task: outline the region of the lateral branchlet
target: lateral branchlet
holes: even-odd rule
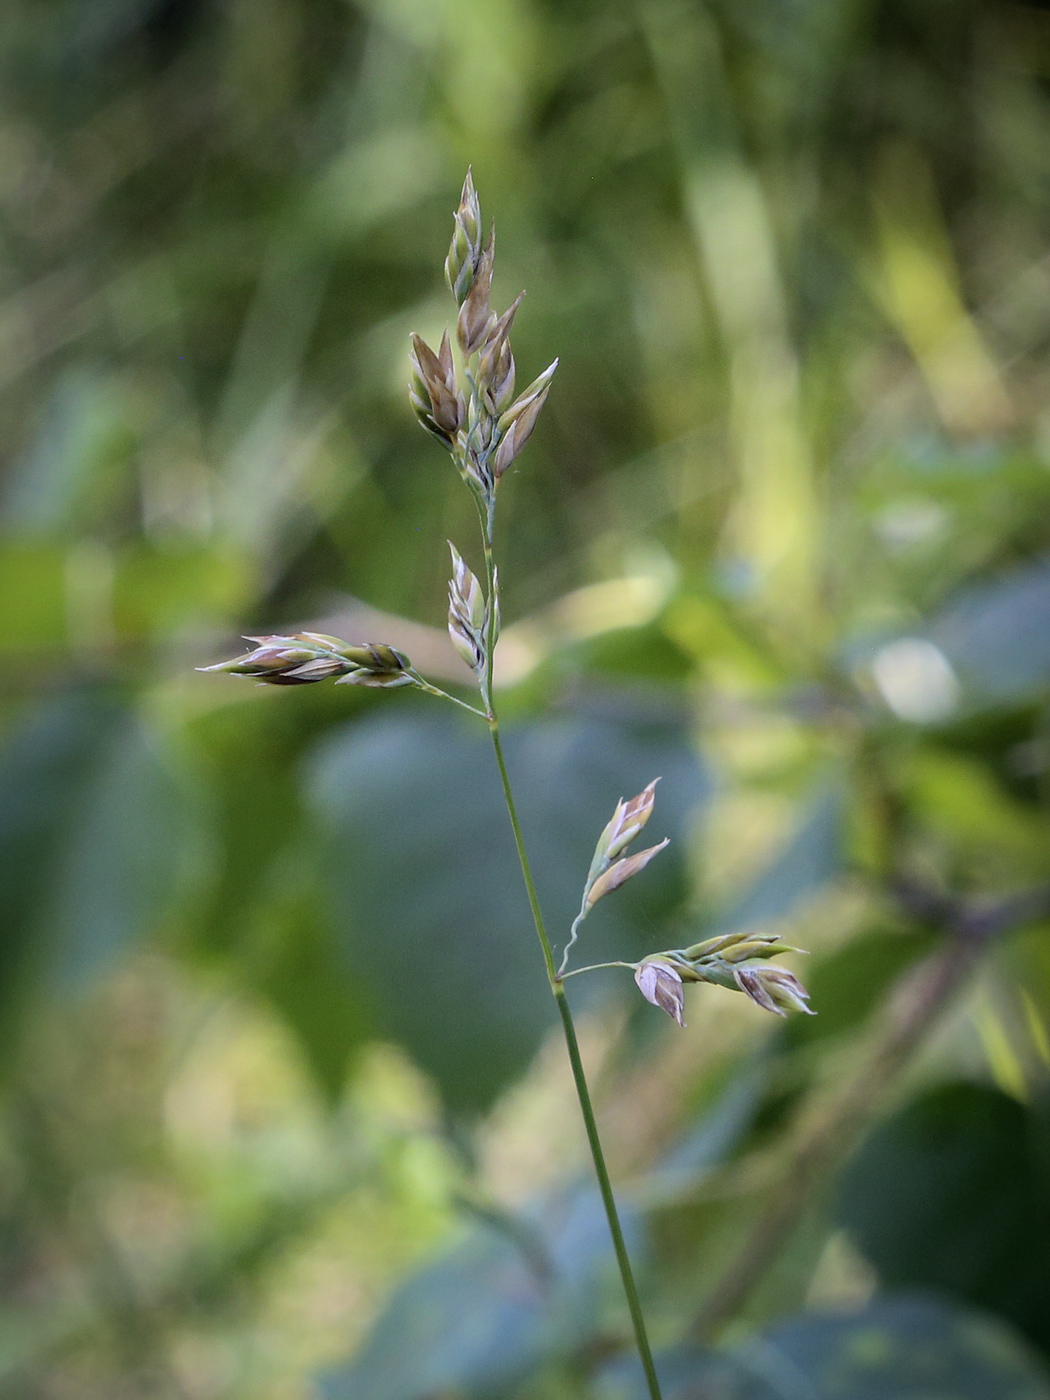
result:
[[[642,792],[629,801],[620,799],[612,817],[599,838],[584,886],[580,911],[573,923],[558,972],[559,977],[564,976],[572,948],[577,940],[580,926],[598,900],[618,888],[643,869],[669,842],[668,838],[653,846],[631,856],[623,854],[648,822],[653,809],[657,779],[651,781]]]

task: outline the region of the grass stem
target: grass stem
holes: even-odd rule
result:
[[[551,988],[558,1007],[580,1107],[638,1349],[651,1400],[662,1400],[644,1319],[614,1197],[583,1065],[574,1024],[562,980],[557,974],[553,952],[547,933],[526,850],[500,740],[498,721],[490,701],[489,727],[523,877]],[[490,545],[486,552],[488,561],[492,560]],[[493,571],[489,562],[490,585]]]

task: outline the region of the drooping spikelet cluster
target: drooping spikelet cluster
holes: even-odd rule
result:
[[[802,951],[783,942],[775,935],[740,932],[711,938],[683,950],[673,950],[648,956],[636,966],[635,980],[646,999],[663,1009],[681,1025],[683,1021],[683,984],[687,982],[706,982],[743,992],[761,1008],[783,1017],[791,1010],[815,1015],[808,1005],[809,994],[797,978],[787,969],[768,965],[768,960],[783,953]]]
[[[466,481],[491,509],[497,483],[529,439],[545,402],[557,364],[557,359],[519,396],[515,398],[515,365],[509,335],[522,295],[499,317],[489,305],[495,246],[494,227],[483,242],[480,208],[472,177],[468,171],[455,217],[455,228],[445,267],[446,278],[459,307],[455,336],[464,361],[462,375],[457,375],[450,338],[446,330],[436,354],[419,335],[412,335],[412,380],[409,397],[420,423],[449,450]]]
[[[377,643],[351,645],[336,637],[312,632],[246,637],[257,646],[244,656],[197,669],[212,672],[223,672],[254,677],[259,682],[278,685],[302,685],[337,677],[337,683],[387,689],[416,684],[410,662],[404,654],[385,644]]]

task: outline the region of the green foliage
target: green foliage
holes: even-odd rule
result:
[[[322,857],[332,895],[332,918],[358,980],[370,988],[379,1032],[402,1041],[437,1080],[450,1107],[481,1110],[527,1065],[552,1017],[549,993],[529,930],[529,913],[486,736],[458,720],[385,716],[332,735],[311,758],[310,788],[327,833]],[[700,769],[683,736],[670,729],[631,729],[597,721],[550,721],[509,730],[504,743],[539,887],[553,927],[566,930],[578,908],[581,883],[603,820],[620,796],[642,787],[653,773],[661,774],[660,828],[681,836],[705,791]],[[659,933],[659,923],[682,898],[681,857],[668,859],[645,881],[634,881],[587,926],[588,940],[601,938],[601,957],[641,956]]]
[[[1050,1303],[1041,1284],[1050,1263],[1047,1226],[1050,1221],[1050,1164],[1046,1116],[989,1087],[971,1084],[949,1084],[926,1092],[877,1129],[847,1168],[840,1184],[839,1216],[889,1287],[929,1287],[996,1311],[1011,1321],[1045,1351],[1050,1349]]]
[[[5,815],[0,837],[4,875],[6,986],[13,992],[20,975],[32,971],[65,985],[96,975],[143,936],[159,933],[185,878],[196,827],[193,799],[157,736],[114,694],[83,692],[42,706],[13,736],[0,782],[0,810]]]
[[[479,1226],[446,1255],[414,1276],[392,1300],[359,1359],[350,1367],[327,1378],[322,1391],[327,1400],[348,1400],[364,1393],[376,1400],[421,1400],[425,1396],[449,1392],[481,1397],[504,1395],[536,1366],[573,1351],[582,1336],[596,1328],[615,1265],[604,1214],[596,1189],[577,1189],[546,1202],[511,1224],[527,1234],[524,1242],[500,1232],[499,1220]],[[624,1227],[633,1236],[629,1217]]]
[[[782,1324],[752,1338],[723,1357],[687,1348],[661,1359],[661,1375],[666,1400],[691,1400],[695,1396],[714,1394],[722,1400],[780,1400],[804,1394],[814,1400],[922,1400],[931,1396],[951,1400],[1039,1400],[1050,1392],[1045,1374],[1029,1353],[1007,1331],[983,1315],[955,1309],[927,1298],[905,1296],[881,1301],[856,1314],[811,1317]],[[613,1382],[607,1393],[618,1400],[632,1400],[644,1390]]]

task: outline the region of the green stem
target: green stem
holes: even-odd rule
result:
[[[496,638],[495,618],[498,606],[496,575],[493,554],[493,525],[495,497],[492,493],[485,502],[475,494],[484,545],[489,622],[486,640],[486,662],[481,686],[496,760],[523,878],[551,989],[558,1007],[576,1090],[637,1345],[651,1400],[662,1400],[643,1315],[609,1177],[571,1013],[546,928],[526,850],[503,752],[493,697],[493,667]]]
[[[636,1340],[651,1400],[662,1400],[642,1311],[621,1227],[572,1018],[562,981],[556,971],[553,951],[546,930],[516,810],[499,734],[498,719],[493,711],[489,720],[490,731],[523,877],[551,988],[558,1007],[578,1098]],[[491,582],[491,546],[487,546],[486,557]]]
[[[621,1226],[580,1054],[574,1025],[564,988],[559,981],[554,990],[561,1018],[574,1079],[595,1169],[634,1330],[637,1347],[650,1394],[651,1400],[662,1400],[645,1323]]]

